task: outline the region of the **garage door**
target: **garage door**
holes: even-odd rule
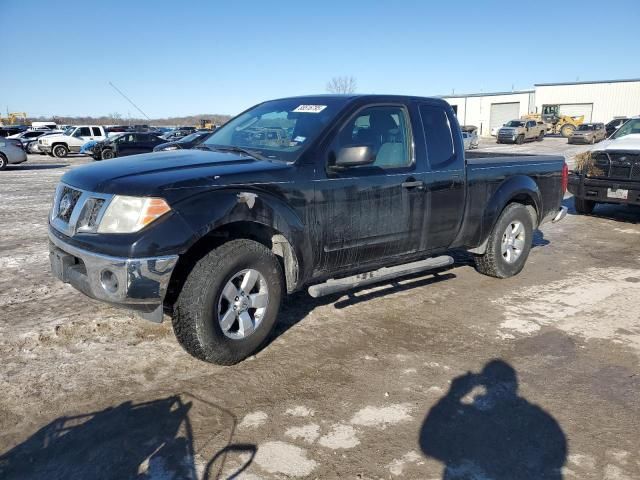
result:
[[[591,122],[592,116],[593,104],[561,104],[559,107],[560,114],[574,117],[577,116],[584,116],[584,122]]]
[[[491,104],[490,117],[490,130],[496,127],[500,127],[508,121],[519,118],[520,108],[520,102],[515,102],[513,103],[497,103]],[[488,136],[489,132],[482,132]]]

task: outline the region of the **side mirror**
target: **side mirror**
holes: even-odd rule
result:
[[[375,155],[372,148],[367,145],[355,146],[344,147],[339,150],[334,167],[342,168],[355,167],[369,165],[373,164],[375,160]]]

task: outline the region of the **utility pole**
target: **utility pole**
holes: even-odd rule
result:
[[[151,120],[149,116],[144,112],[131,100],[119,89],[110,81],[109,80],[109,85],[114,89],[124,98],[135,108],[148,120]]]

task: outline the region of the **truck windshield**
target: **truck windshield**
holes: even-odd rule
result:
[[[635,118],[629,120],[625,123],[612,135],[611,135],[610,139],[616,139],[631,134],[640,134],[640,118]]]
[[[337,97],[306,97],[271,101],[260,104],[234,118],[218,129],[201,145],[211,149],[219,148],[224,149],[231,147],[242,148],[256,152],[265,158],[290,162],[295,161],[309,144],[316,139],[347,100]]]
[[[524,127],[524,122],[520,121],[510,121],[505,124],[506,127]]]
[[[584,131],[595,130],[595,125],[591,124],[583,124],[578,127],[579,132],[580,131]]]

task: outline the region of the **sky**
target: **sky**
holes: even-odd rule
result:
[[[327,82],[334,76],[354,76],[358,92],[424,95],[505,91],[531,88],[534,83],[633,78],[640,77],[637,44],[640,4],[638,0],[552,2],[458,1],[401,1],[324,0],[319,2],[281,0],[267,1],[116,0],[99,2],[84,0],[0,0],[0,30],[3,39],[0,57],[0,111],[25,111],[31,116],[117,114],[138,117],[139,113],[108,84],[113,83],[152,118],[208,113],[235,114],[265,99],[325,92]]]

